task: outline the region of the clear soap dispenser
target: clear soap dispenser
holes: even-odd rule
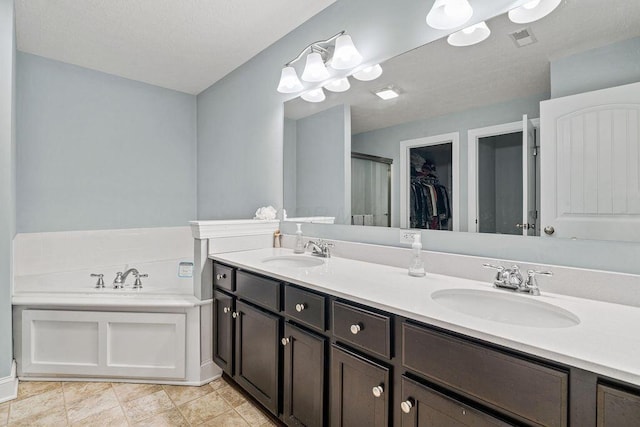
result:
[[[422,245],[421,242],[421,234],[414,234],[414,240],[412,244],[412,258],[409,267],[408,272],[410,276],[421,277],[425,276],[425,272],[424,263],[421,256]]]
[[[305,252],[303,236],[302,229],[301,230],[302,224],[300,223],[296,224],[297,228],[294,249],[294,253],[299,254],[301,254]]]

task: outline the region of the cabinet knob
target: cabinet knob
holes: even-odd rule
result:
[[[216,276],[217,280],[227,279],[226,278],[226,274],[217,274]]]
[[[401,409],[405,414],[409,414],[414,405],[414,403],[412,399],[407,399],[401,403]]]
[[[224,313],[228,313],[232,310],[228,307],[224,307],[223,310]]]
[[[281,339],[281,342],[283,346],[285,346],[289,344],[290,343],[290,339],[286,337],[285,337]]]
[[[377,398],[381,397],[384,391],[383,387],[384,386],[380,385],[372,388],[372,392],[373,396]]]
[[[238,312],[233,312],[232,315],[232,316],[235,320],[238,316]]]
[[[306,304],[302,303],[300,303],[295,305],[295,308],[297,312],[301,312],[306,308]]]
[[[359,333],[363,328],[361,324],[359,322],[358,324],[354,324],[350,326],[350,329],[351,333],[355,335]]]
[[[549,235],[553,235],[555,231],[554,227],[552,226],[548,226],[544,228],[544,230],[545,234]]]

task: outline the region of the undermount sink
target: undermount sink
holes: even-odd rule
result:
[[[575,326],[580,323],[580,319],[569,311],[545,302],[539,301],[534,297],[470,289],[452,289],[437,291],[431,294],[431,298],[436,302],[450,309],[464,314],[491,321],[514,325],[542,328],[565,328]]]
[[[323,260],[319,258],[313,258],[309,256],[302,255],[296,256],[295,255],[289,256],[284,255],[282,256],[276,256],[263,259],[261,262],[273,266],[277,267],[300,268],[305,268],[316,267],[324,264]]]

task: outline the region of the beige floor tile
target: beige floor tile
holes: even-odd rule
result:
[[[29,381],[24,382],[20,381],[18,387],[18,393],[17,400],[21,400],[26,398],[60,388],[62,383],[58,382],[51,382]]]
[[[10,422],[9,426],[14,427],[49,427],[53,426],[58,427],[63,426],[67,426],[68,422],[64,406],[60,406],[55,409],[22,418],[14,422]]]
[[[212,392],[211,386],[205,385],[200,387],[186,386],[172,386],[166,385],[162,387],[174,403],[176,405],[180,405],[187,402],[203,396],[207,394]]]
[[[235,410],[231,410],[208,421],[200,426],[207,427],[249,427],[249,425]]]
[[[44,393],[28,397],[21,400],[12,401],[10,406],[9,423],[13,423],[19,420],[34,416],[43,413],[47,413],[62,408],[64,411],[64,402],[62,389],[60,386],[59,388],[44,392]]]
[[[221,396],[234,408],[245,403],[247,399],[243,395],[232,386],[229,385],[221,388],[215,391]]]
[[[111,383],[77,382],[65,382],[63,385],[63,389],[66,405],[69,406],[77,401],[111,388]]]
[[[135,424],[133,426],[140,427],[188,427],[189,424],[182,415],[178,409],[173,409],[168,411],[164,412]]]
[[[235,408],[238,413],[252,426],[260,426],[265,423],[269,421],[269,418],[258,409],[250,402],[247,401]]]
[[[165,391],[161,387],[160,391],[136,399],[130,400],[122,404],[123,407],[127,416],[131,422],[135,423],[154,416],[158,414],[175,408]]]
[[[8,422],[9,410],[10,402],[8,402],[0,404],[0,426],[6,426]]]
[[[112,388],[109,388],[91,395],[67,405],[67,412],[70,423],[76,423],[86,418],[115,407],[120,405],[118,400]]]
[[[145,396],[155,393],[162,390],[162,386],[154,384],[145,384],[123,383],[111,383],[119,399],[122,403]]]
[[[72,424],[72,427],[125,427],[129,425],[123,410],[119,405],[117,406],[97,413]]]
[[[220,388],[228,386],[229,384],[221,377],[209,383],[209,386],[216,390]]]
[[[232,409],[230,405],[220,396],[215,391],[197,399],[178,406],[181,412],[187,420],[189,422],[193,425],[197,425],[209,420]]]

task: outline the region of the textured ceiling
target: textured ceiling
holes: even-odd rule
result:
[[[528,25],[538,39],[538,43],[518,49],[507,34],[528,27],[512,23],[504,14],[487,22],[492,31],[489,39],[477,45],[461,48],[450,47],[444,38],[391,59],[383,64],[384,74],[374,82],[361,82],[351,79],[352,89],[345,93],[335,94],[327,92],[327,101],[320,104],[311,104],[297,98],[285,104],[285,117],[298,119],[339,104],[351,104],[352,133],[355,134],[424,118],[435,117],[455,112],[550,92],[550,60],[576,53],[640,35],[640,0],[564,0],[559,8],[546,18]],[[372,92],[388,85],[397,85],[404,93],[392,101],[380,101]]]
[[[199,93],[335,1],[331,0],[302,1],[298,0],[16,0],[17,47],[21,51],[192,94]]]

